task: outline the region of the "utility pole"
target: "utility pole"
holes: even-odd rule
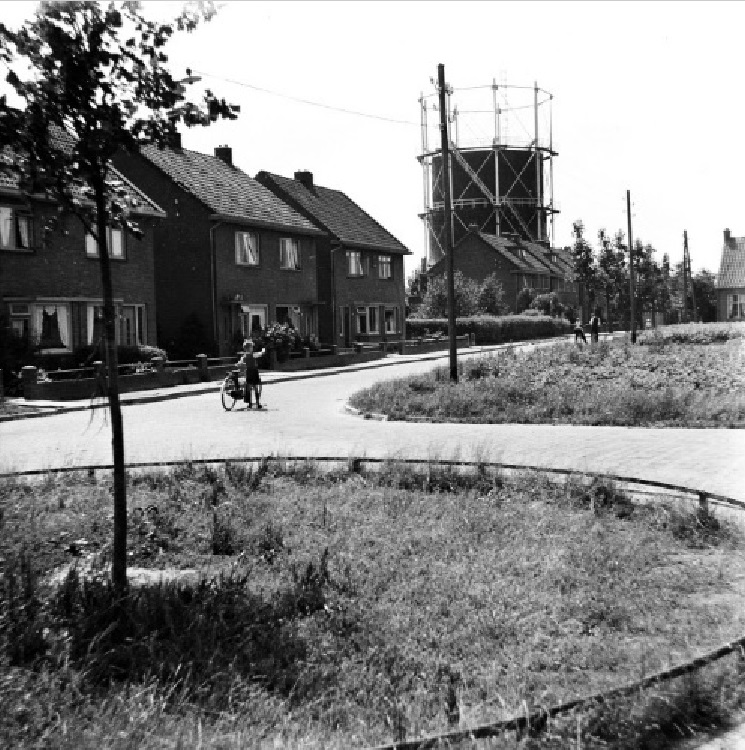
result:
[[[634,252],[632,230],[630,190],[627,190],[627,213],[628,231],[629,253],[630,313],[631,343],[636,344],[635,298],[634,261]]]
[[[688,244],[687,231],[684,229],[683,265],[683,322],[686,323],[689,321],[688,316]]]
[[[453,383],[458,381],[457,366],[456,333],[454,275],[454,264],[452,234],[452,215],[450,185],[449,150],[448,118],[447,103],[447,87],[445,81],[444,64],[438,64],[438,79],[441,139],[443,193],[444,199],[444,247],[448,262],[447,282],[448,290],[448,320],[450,379]]]

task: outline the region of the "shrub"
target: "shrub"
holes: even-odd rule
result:
[[[474,334],[478,344],[483,345],[503,343],[513,341],[538,339],[562,335],[571,331],[569,324],[565,319],[547,317],[535,311],[528,315],[489,316],[483,315],[456,319],[456,335]],[[446,319],[407,319],[407,337],[413,338],[428,335],[424,332],[440,332],[447,335],[448,328]]]

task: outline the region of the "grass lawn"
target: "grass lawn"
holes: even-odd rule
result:
[[[130,477],[130,565],[152,569],[208,571],[208,578],[134,588],[126,599],[116,598],[103,577],[90,579],[71,572],[57,588],[48,584],[50,574],[73,560],[107,562],[112,521],[110,481],[71,475],[29,483],[5,481],[0,487],[0,744],[7,747],[116,748],[362,747],[487,722],[636,679],[739,635],[745,630],[745,563],[740,534],[708,515],[687,515],[671,507],[634,506],[609,484],[553,486],[538,476],[511,479],[430,471],[424,476],[395,465],[375,474],[319,473],[311,466],[289,469],[268,465],[255,472],[236,466]],[[584,747],[657,747],[703,723],[718,721],[741,700],[742,686],[737,670],[718,666],[713,674],[583,712],[578,720]],[[576,717],[533,739],[501,738],[498,747],[567,747],[577,734]]]
[[[443,367],[421,376],[384,382],[353,395],[351,405],[365,412],[383,413],[395,420],[423,420],[437,422],[500,423],[549,423],[558,424],[687,427],[745,427],[745,337],[745,323],[708,330],[706,326],[680,326],[642,337],[636,347],[620,340],[581,347],[564,344],[523,353],[509,351],[459,362],[459,383],[449,381],[449,368]]]

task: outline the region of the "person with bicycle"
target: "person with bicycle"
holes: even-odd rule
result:
[[[264,353],[264,349],[257,352],[254,351],[254,342],[250,339],[245,339],[243,346],[243,354],[238,363],[238,367],[241,371],[245,371],[245,380],[244,401],[247,405],[247,409],[252,409],[252,400],[251,393],[253,392],[256,398],[256,406],[258,410],[262,408],[260,401],[261,391],[261,380],[256,360],[260,358]]]

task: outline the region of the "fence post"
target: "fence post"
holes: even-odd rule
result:
[[[469,343],[470,347],[475,347],[476,343],[475,336],[474,332],[469,335]]]
[[[1,404],[4,400],[4,394],[3,375],[3,371],[1,367],[0,368],[0,402]]]
[[[310,357],[310,348],[308,347],[303,347],[303,357],[307,359],[311,358]]]
[[[209,381],[208,356],[205,354],[198,354],[196,358],[200,381]]]
[[[24,398],[32,398],[37,393],[35,393],[37,385],[37,368],[34,366],[24,366],[21,370],[21,377],[23,388]]]

